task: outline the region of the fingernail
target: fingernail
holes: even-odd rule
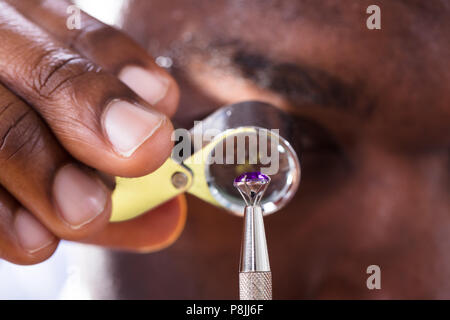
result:
[[[30,253],[34,253],[50,245],[55,241],[55,237],[32,215],[27,211],[22,208],[17,211],[14,222],[14,227],[20,244],[24,249]]]
[[[106,108],[103,120],[103,125],[109,140],[117,152],[124,157],[128,157],[132,155],[136,149],[140,147],[147,139],[151,137],[162,124],[165,121],[166,117],[158,112],[135,105],[127,101],[119,100],[114,100]]]
[[[77,229],[90,222],[96,218],[99,214],[103,212],[106,205],[108,196],[106,191],[99,181],[95,179],[74,165],[70,164],[60,168],[55,177],[53,188],[53,194],[62,217],[73,229]]]
[[[148,102],[153,105],[157,103],[163,99],[166,95],[168,90],[169,84],[169,80],[166,78],[161,76],[155,72],[150,71],[141,67],[135,66],[125,66],[119,74],[119,79],[132,89],[137,94]]]

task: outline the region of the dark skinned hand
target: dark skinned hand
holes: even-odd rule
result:
[[[186,213],[184,198],[180,197],[135,219],[119,223],[110,223],[112,189],[103,175],[133,177],[147,174],[158,168],[170,154],[172,125],[169,118],[176,110],[179,95],[178,88],[172,77],[154,63],[153,58],[127,36],[83,13],[81,29],[69,30],[66,26],[68,1],[43,1],[15,0],[0,2],[0,257],[18,264],[31,264],[43,261],[54,252],[60,238],[137,251],[151,251],[167,246],[175,240],[183,227]]]

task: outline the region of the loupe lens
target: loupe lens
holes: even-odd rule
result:
[[[294,195],[299,185],[301,169],[297,155],[287,141],[275,132],[263,128],[253,127],[232,129],[210,152],[208,164],[205,169],[205,174],[209,189],[213,197],[224,207],[238,215],[242,215],[245,204],[240,194],[233,185],[234,178],[245,172],[259,171],[270,176],[271,181],[263,197],[261,204],[265,214],[276,212],[286,205]]]

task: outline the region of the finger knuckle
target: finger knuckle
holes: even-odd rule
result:
[[[55,50],[48,50],[38,59],[33,68],[31,86],[37,94],[39,98],[49,100],[56,97],[65,92],[72,92],[74,87],[78,82],[83,80],[87,75],[94,72],[98,72],[100,68],[85,58],[79,55],[63,49],[57,49]]]
[[[39,120],[32,110],[19,100],[5,104],[9,107],[0,107],[3,112],[0,112],[0,170],[3,169],[6,164],[17,158],[18,156],[34,152],[38,144],[41,133]],[[27,159],[29,157],[20,157],[23,159]]]

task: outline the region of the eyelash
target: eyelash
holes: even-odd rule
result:
[[[344,155],[339,145],[336,141],[331,133],[315,122],[308,119],[300,118],[296,122],[298,127],[295,135],[296,139],[293,142],[293,146],[299,157],[302,169],[302,180],[306,181],[316,181],[321,184],[325,180],[330,181],[331,176],[340,172],[344,172],[347,167]]]
[[[340,149],[337,143],[333,138],[332,134],[325,129],[314,121],[301,117],[297,117],[295,121],[296,125],[294,137],[294,141],[292,142],[294,149],[299,152],[333,153],[336,154],[340,152]]]

